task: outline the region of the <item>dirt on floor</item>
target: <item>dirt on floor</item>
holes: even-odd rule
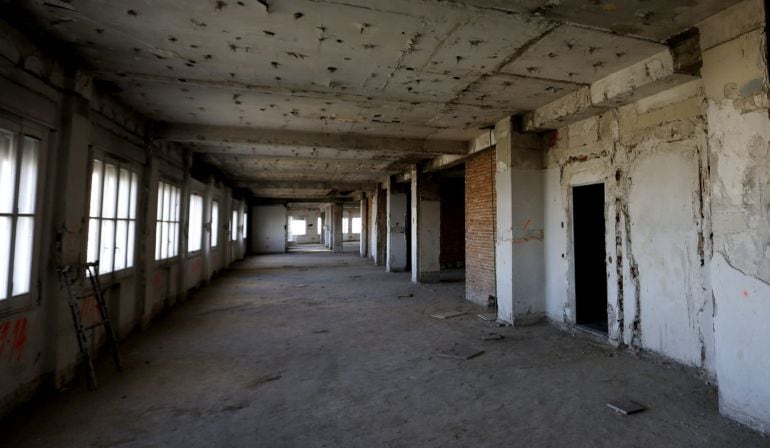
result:
[[[5,447],[480,447],[769,447],[768,439],[719,416],[715,390],[688,370],[661,360],[644,359],[582,337],[575,337],[547,325],[519,328],[500,328],[476,316],[485,310],[465,302],[462,281],[430,285],[411,285],[408,274],[389,274],[354,255],[317,252],[251,258],[239,264],[142,333],[122,344],[125,372],[115,373],[105,358],[98,364],[100,388],[93,393],[77,386],[31,405],[1,423],[0,444]],[[648,410],[628,417],[607,408],[608,400],[635,399]],[[442,353],[484,352],[468,361],[443,357]],[[430,315],[456,309],[469,314],[442,320]],[[481,341],[489,332],[503,335],[502,340]]]

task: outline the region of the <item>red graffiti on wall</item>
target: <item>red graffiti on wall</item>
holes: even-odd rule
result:
[[[0,360],[6,360],[9,362],[20,361],[22,357],[24,348],[27,338],[26,339],[27,317],[17,319],[12,323],[12,321],[7,321],[0,324]]]
[[[100,312],[98,303],[94,295],[84,298],[80,301],[79,312],[80,310],[80,319],[83,325],[88,326],[96,323],[100,321]]]
[[[202,259],[198,258],[193,262],[193,272],[198,273],[201,271],[201,260]]]

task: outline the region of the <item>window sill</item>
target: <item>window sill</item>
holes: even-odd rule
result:
[[[168,258],[160,260],[155,260],[155,267],[157,268],[161,268],[170,266],[178,263],[180,258],[179,256],[175,256],[175,257]]]
[[[130,267],[119,271],[114,271],[107,273],[100,273],[99,278],[100,283],[105,290],[114,285],[121,282],[126,279],[135,275],[134,267]],[[86,282],[89,282],[88,278],[84,278]]]

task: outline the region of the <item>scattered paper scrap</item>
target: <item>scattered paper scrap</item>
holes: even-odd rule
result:
[[[618,401],[612,401],[607,403],[607,406],[615,411],[624,415],[629,415],[638,413],[644,411],[646,408],[642,405],[634,401],[630,400],[620,400]]]
[[[461,311],[455,310],[453,311],[449,311],[432,314],[431,317],[442,319],[447,319],[467,314],[465,311]]]

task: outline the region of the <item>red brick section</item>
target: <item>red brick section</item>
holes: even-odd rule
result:
[[[495,150],[492,148],[478,153],[472,156],[466,161],[465,186],[465,242],[466,264],[466,299],[472,302],[486,305],[489,295],[496,295],[495,278],[495,232],[496,210],[495,185]]]
[[[465,191],[464,179],[460,177],[442,177],[441,184],[440,251],[440,263],[442,268],[454,268],[463,267],[465,262],[465,203],[464,199]]]

